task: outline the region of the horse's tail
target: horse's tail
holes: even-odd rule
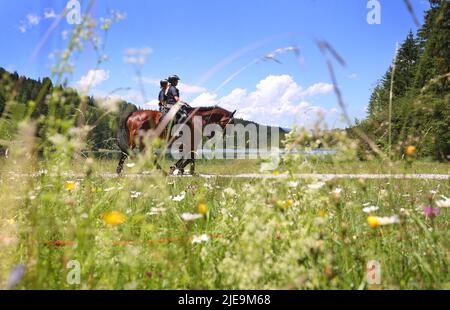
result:
[[[127,105],[127,106],[120,115],[117,136],[117,142],[120,149],[123,153],[128,154],[129,148],[129,140],[128,142],[129,133],[127,125],[127,121],[130,116],[136,111],[138,110],[136,106],[134,105]]]

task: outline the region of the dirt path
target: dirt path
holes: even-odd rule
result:
[[[246,174],[226,175],[200,174],[194,177],[211,178],[217,177],[222,178],[239,178],[262,179],[310,179],[310,178],[323,180],[336,179],[412,179],[435,180],[446,180],[450,179],[450,174],[320,174],[316,173],[312,174],[293,174],[292,177],[287,174],[281,174],[277,175],[269,174],[247,173]],[[122,177],[133,178],[143,178],[153,176],[149,173],[141,173],[139,174],[123,174]],[[18,177],[24,177],[37,176],[40,174],[22,174],[9,172],[11,173],[4,173],[3,176]],[[61,176],[69,178],[82,178],[85,176],[80,173],[66,173]],[[97,177],[110,178],[117,178],[117,174],[113,173],[102,173],[100,174],[96,174]],[[169,177],[176,178],[186,178],[193,177],[192,175],[175,175]]]
[[[295,179],[306,179],[311,178],[327,180],[332,179],[419,179],[442,180],[448,180],[450,177],[450,175],[444,174],[294,174],[293,177]],[[266,174],[241,174],[237,175],[221,175],[217,177],[230,178],[244,178],[267,179],[283,179],[292,178],[287,174],[274,175]],[[208,178],[215,177],[215,175],[199,175],[202,177]]]

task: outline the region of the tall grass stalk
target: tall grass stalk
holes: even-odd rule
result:
[[[390,161],[392,158],[391,154],[392,144],[392,107],[393,93],[394,81],[396,66],[398,51],[398,42],[396,45],[396,49],[394,58],[392,71],[391,78],[390,92],[389,99],[389,117],[388,115],[389,121],[389,126],[388,133],[389,131],[388,142],[388,157]]]

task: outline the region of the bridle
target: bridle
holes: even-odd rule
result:
[[[236,111],[237,110],[233,111],[229,117],[229,119],[227,123],[226,125],[225,123],[224,129],[227,125],[231,124],[230,123],[234,118],[234,116],[236,112]]]

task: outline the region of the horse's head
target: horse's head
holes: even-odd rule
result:
[[[222,128],[223,129],[229,124],[233,124],[234,122],[234,116],[236,112],[236,110],[232,112],[231,112],[224,110],[223,109],[223,114],[220,120],[219,119],[219,124]]]

